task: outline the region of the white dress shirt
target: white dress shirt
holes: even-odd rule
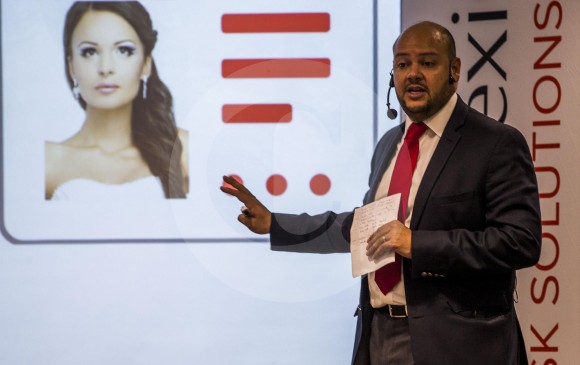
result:
[[[410,227],[410,224],[413,211],[414,202],[418,188],[432,156],[457,102],[457,94],[454,94],[443,108],[437,113],[429,119],[423,121],[428,127],[419,140],[419,153],[416,168],[413,175],[409,196],[405,226]],[[401,281],[389,292],[386,295],[381,292],[375,281],[375,272],[369,273],[369,286],[371,297],[371,305],[375,308],[379,308],[389,304],[406,305],[406,299],[404,287],[403,276],[401,272]],[[374,198],[377,200],[387,196],[396,158],[403,142],[403,138],[397,145],[397,152],[389,164],[380,182]],[[407,117],[405,123],[405,134],[410,124],[414,122]]]

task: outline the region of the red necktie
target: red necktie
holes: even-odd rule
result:
[[[389,196],[397,193],[401,193],[401,199],[398,214],[398,220],[404,224],[405,222],[410,189],[413,175],[417,162],[419,150],[419,138],[428,127],[422,122],[413,122],[409,127],[396,160],[388,192]],[[395,262],[387,265],[379,269],[375,272],[375,280],[383,294],[387,294],[400,281],[401,275],[401,256],[395,253]]]

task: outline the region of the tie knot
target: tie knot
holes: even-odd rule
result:
[[[409,127],[405,137],[406,140],[416,140],[424,133],[427,128],[426,124],[422,122],[412,122]]]

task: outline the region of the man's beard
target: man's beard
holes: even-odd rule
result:
[[[435,99],[431,98],[427,100],[425,104],[419,106],[411,107],[408,106],[404,99],[399,99],[401,107],[406,114],[415,121],[423,121],[431,117],[441,110],[449,100],[455,91],[452,87],[442,90],[443,96],[442,94],[441,98]]]

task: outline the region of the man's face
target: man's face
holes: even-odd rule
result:
[[[437,113],[447,102],[456,90],[459,77],[460,59],[449,60],[447,43],[439,31],[427,25],[417,25],[404,32],[394,46],[394,80],[396,95],[403,110],[413,121],[423,121]],[[450,75],[455,79],[455,83],[450,83]]]

